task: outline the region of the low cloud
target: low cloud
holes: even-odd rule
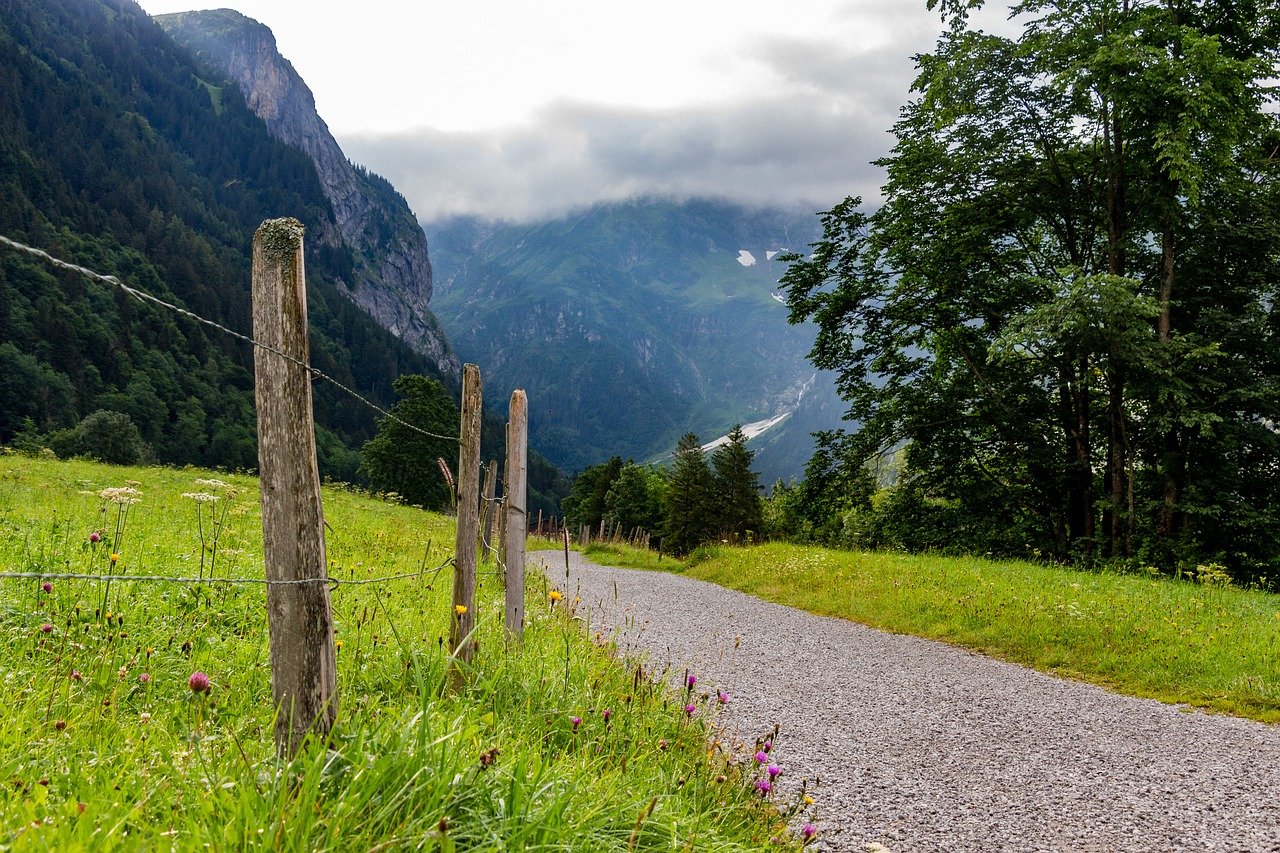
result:
[[[524,124],[487,131],[451,132],[423,128],[388,134],[345,135],[340,141],[349,157],[390,179],[424,222],[459,213],[518,221],[553,216],[590,203],[642,195],[719,197],[754,205],[802,206],[815,211],[828,209],[849,194],[878,199],[883,172],[869,162],[888,153],[892,144],[891,130],[915,72],[908,55],[926,47],[933,37],[923,30],[896,44],[857,51],[842,50],[837,43],[768,37],[746,47],[750,56],[776,83],[765,92],[733,102],[667,112],[561,101],[544,108]]]

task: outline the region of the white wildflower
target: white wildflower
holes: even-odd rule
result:
[[[106,501],[122,505],[129,505],[139,503],[141,492],[130,486],[124,487],[116,487],[103,489],[98,493],[98,497]]]

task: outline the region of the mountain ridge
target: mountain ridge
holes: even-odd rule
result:
[[[803,249],[819,235],[816,217],[774,209],[745,207],[722,200],[645,197],[622,202],[600,202],[547,221],[508,224],[463,217],[426,224],[436,257],[436,308],[460,353],[483,366],[490,381],[505,389],[519,366],[530,379],[530,435],[554,463],[576,470],[614,455],[650,460],[669,452],[681,434],[692,431],[710,439],[737,424],[773,417],[790,404],[814,372],[805,359],[813,340],[813,328],[787,324],[787,311],[774,295],[784,268],[775,260],[778,251]],[[756,263],[744,264],[743,251],[750,252]]]
[[[434,289],[426,236],[403,197],[385,179],[349,161],[317,112],[313,93],[288,60],[279,53],[273,32],[265,25],[229,8],[158,15],[152,18],[195,57],[238,86],[250,108],[263,120],[272,136],[305,152],[313,160],[333,212],[340,239],[354,252],[353,280],[342,282],[348,295],[412,348],[432,360],[442,374],[458,379],[462,365],[428,304]],[[335,235],[324,234],[321,238],[333,243]]]

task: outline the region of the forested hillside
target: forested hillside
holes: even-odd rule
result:
[[[434,307],[462,358],[483,365],[500,397],[519,384],[530,391],[530,441],[557,464],[574,471],[616,455],[643,460],[671,453],[681,435],[691,430],[709,440],[728,432],[733,425],[772,417],[793,406],[815,371],[803,360],[816,332],[812,326],[791,326],[775,288],[784,268],[775,258],[781,249],[803,250],[819,233],[810,215],[748,208],[723,201],[648,199],[594,205],[554,220],[524,224],[456,220],[427,225],[436,277]]]
[[[237,330],[249,331],[250,236],[264,218],[292,215],[308,225],[307,264],[313,364],[385,405],[394,399],[390,383],[400,373],[432,374],[432,367],[339,293],[333,282],[351,271],[352,254],[334,235],[333,215],[311,163],[300,151],[273,140],[232,84],[200,78],[191,59],[130,0],[49,0],[8,5],[0,20],[0,233],[125,281]],[[251,353],[247,345],[72,274],[54,271],[34,258],[0,250],[0,442],[24,431],[65,429],[99,408],[129,414],[160,461],[234,467],[256,467]],[[315,387],[321,470],[347,478],[357,469],[359,445],[372,435],[376,414],[324,383]]]

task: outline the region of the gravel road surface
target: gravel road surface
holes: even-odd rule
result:
[[[673,683],[689,667],[703,687],[725,689],[732,697],[727,717],[730,734],[749,744],[776,724],[782,728],[776,753],[787,786],[815,779],[821,849],[913,851],[1280,851],[1280,728],[1123,696],[920,638],[890,634],[847,621],[816,616],[683,576],[598,566],[573,552],[566,591],[580,596],[594,627],[611,627],[621,647],[646,653],[657,666],[670,665]],[[564,554],[538,551],[552,583],[565,584]]]

